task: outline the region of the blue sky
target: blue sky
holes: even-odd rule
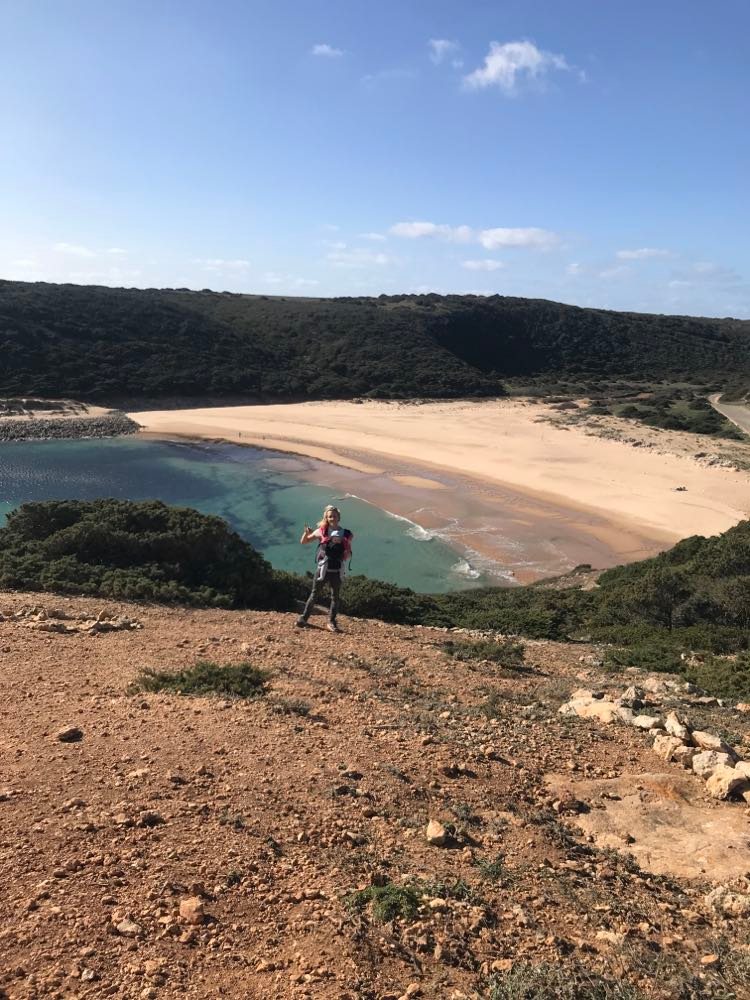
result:
[[[749,93],[750,4],[745,0],[384,0],[268,0],[0,0],[0,277],[146,287],[203,287],[270,294],[351,295],[428,291],[521,295],[610,308],[686,314],[750,317]]]

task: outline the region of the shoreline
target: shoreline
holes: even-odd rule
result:
[[[154,429],[151,413],[140,436],[145,438],[223,443],[275,451],[281,463],[294,461],[294,472],[306,480],[355,496],[413,524],[446,542],[478,569],[482,563],[494,566],[496,575],[505,576],[507,582],[525,583],[566,572],[585,562],[600,569],[649,557],[671,546],[685,534],[649,523],[648,518],[626,517],[583,502],[580,498],[478,475],[434,461],[361,448],[324,448],[300,436],[261,433],[236,424],[246,408],[232,409],[224,426],[206,426],[193,418],[204,414],[168,412],[170,429]],[[132,417],[143,424],[145,415],[135,413]],[[549,427],[549,435],[564,433]],[[254,420],[260,411],[253,406]]]

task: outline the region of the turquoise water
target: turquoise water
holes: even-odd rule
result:
[[[352,571],[425,592],[445,592],[490,583],[482,578],[466,579],[465,564],[457,553],[437,539],[419,540],[406,533],[412,525],[357,499],[337,496],[335,492],[309,483],[277,468],[278,453],[232,446],[119,439],[85,441],[21,442],[0,445],[0,523],[8,512],[24,501],[54,499],[93,499],[101,497],[132,499],[157,499],[221,516],[276,567],[303,573],[313,567],[314,546],[301,547],[298,540],[305,522],[316,523],[325,504],[336,501],[342,510],[342,523],[355,533]]]

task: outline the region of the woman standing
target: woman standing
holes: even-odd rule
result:
[[[316,566],[311,592],[302,613],[296,622],[297,627],[306,627],[321,584],[326,583],[330,586],[331,596],[328,630],[334,632],[340,631],[336,622],[341,584],[346,570],[345,563],[351,556],[352,531],[340,527],[340,510],[332,505],[325,507],[322,518],[317,527],[313,530],[306,524],[300,541],[303,545],[317,541]]]

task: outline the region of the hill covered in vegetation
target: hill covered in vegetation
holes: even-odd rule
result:
[[[0,281],[0,393],[10,395],[70,396],[88,401],[203,396],[256,400],[350,398],[365,395],[378,398],[491,396],[504,393],[504,380],[569,376],[586,381],[609,377],[727,384],[750,381],[750,321],[649,315],[580,308],[547,301],[502,297],[413,295],[325,299],[271,297],[179,289],[145,290]]]

